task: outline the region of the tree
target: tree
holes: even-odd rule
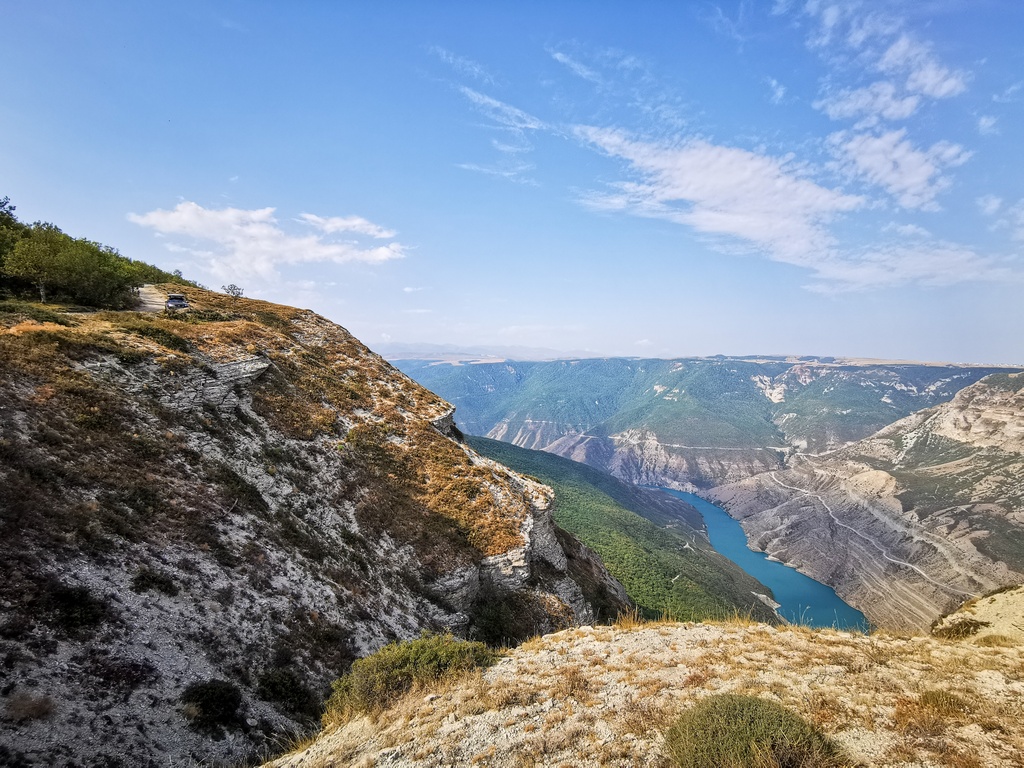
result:
[[[222,290],[228,295],[236,299],[243,296],[243,289],[232,283],[226,286],[222,286]]]
[[[48,223],[37,222],[30,228],[29,237],[20,239],[6,258],[4,268],[7,273],[15,277],[23,278],[35,284],[40,293],[40,300],[45,304],[47,287],[52,287],[59,283],[64,270],[63,253],[71,239],[55,226]]]
[[[19,221],[14,214],[16,207],[10,204],[10,197],[4,196],[0,201],[0,275],[6,272],[4,265],[7,254],[11,252],[16,244],[23,237],[27,227]]]

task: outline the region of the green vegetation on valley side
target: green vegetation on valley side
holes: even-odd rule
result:
[[[771,595],[770,590],[710,547],[698,512],[685,503],[662,494],[631,486],[589,467],[542,451],[533,451],[481,437],[467,437],[468,444],[479,453],[550,485],[556,493],[552,512],[557,523],[597,552],[608,569],[623,585],[645,616],[654,618],[665,616],[680,620],[720,619],[743,614],[762,621],[773,621],[775,615],[753,593]]]

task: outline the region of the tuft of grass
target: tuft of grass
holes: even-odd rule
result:
[[[851,764],[838,745],[812,725],[779,704],[753,696],[733,694],[721,694],[708,697],[682,715],[666,734],[666,747],[678,768],[705,768],[709,766],[725,766],[729,768],[837,768]]]
[[[391,643],[369,656],[354,662],[349,672],[332,684],[333,692],[327,703],[323,718],[325,726],[343,722],[351,713],[371,713],[383,710],[413,688],[425,686],[493,664],[498,658],[498,654],[483,643],[459,640],[450,634],[438,635],[429,634],[415,640]]]
[[[647,621],[638,607],[631,610],[619,613],[613,624],[616,629],[629,630],[637,629],[645,625]]]
[[[1019,644],[1015,639],[1009,636],[1000,634],[983,635],[975,641],[975,644],[983,647],[1000,648],[1014,647]]]

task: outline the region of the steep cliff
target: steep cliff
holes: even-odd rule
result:
[[[1024,578],[1024,374],[992,375],[960,391],[950,402],[915,413],[846,448],[825,456],[797,458],[786,471],[767,473],[711,491],[742,524],[753,544],[836,588],[839,594],[866,613],[873,622],[890,627],[921,628],[965,599]]]
[[[189,291],[193,311],[172,316],[119,312],[69,314],[5,304],[0,313],[0,648],[3,670],[0,764],[151,765],[245,761],[315,717],[328,684],[355,658],[393,639],[441,629],[498,642],[593,620],[592,599],[613,611],[627,606],[621,589],[591,552],[565,536],[550,520],[550,490],[478,455],[457,440],[450,405],[405,377],[339,327],[310,312],[197,290]]]

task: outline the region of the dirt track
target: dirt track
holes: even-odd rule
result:
[[[163,312],[166,299],[166,295],[161,291],[149,284],[145,284],[139,290],[139,301],[135,308],[135,311],[144,312]]]

